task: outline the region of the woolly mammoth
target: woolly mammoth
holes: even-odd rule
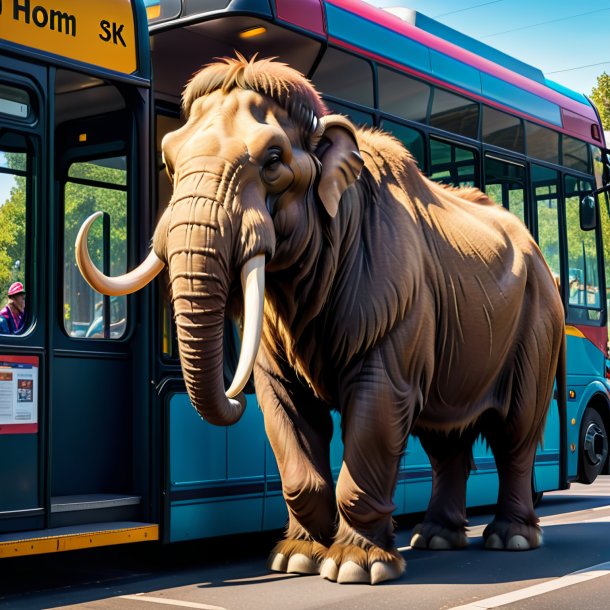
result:
[[[156,229],[151,254],[140,268],[116,279],[101,275],[87,254],[86,235],[94,216],[83,225],[77,246],[80,269],[93,288],[110,295],[137,291],[167,265],[184,377],[193,406],[207,421],[224,426],[238,421],[245,406],[239,395],[252,370],[268,436],[279,467],[289,518],[285,537],[270,554],[269,567],[279,572],[318,573],[332,581],[376,583],[401,576],[406,564],[394,545],[392,498],[408,434],[417,434],[429,456],[434,476],[430,505],[411,542],[415,548],[459,548],[466,544],[465,494],[473,442],[481,433],[494,451],[500,482],[495,520],[485,529],[485,545],[492,549],[529,549],[540,545],[541,535],[532,503],[532,468],[564,346],[563,309],[555,281],[534,241],[521,222],[474,189],[450,189],[432,182],[420,173],[408,152],[393,138],[379,131],[355,128],[344,116],[331,115],[310,83],[291,68],[269,60],[247,61],[238,56],[206,66],[188,83],[182,102],[187,124],[163,139],[163,154],[174,187],[173,196]],[[223,385],[223,332],[225,315],[245,316],[243,345],[235,378],[226,394]],[[341,412],[344,457],[336,486],[331,476],[328,451],[332,432],[331,408]]]

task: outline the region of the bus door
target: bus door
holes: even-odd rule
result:
[[[46,292],[45,275],[40,268],[46,241],[44,232],[45,208],[43,204],[45,174],[43,162],[46,126],[46,68],[34,63],[0,55],[0,310],[6,306],[8,293],[26,289],[26,312],[22,327],[15,333],[16,325],[7,326],[8,319],[0,320],[0,434],[0,533],[44,526],[47,510],[44,493],[45,407],[47,359],[44,330],[48,313],[42,305]],[[4,310],[0,315],[13,316],[16,310]],[[11,322],[20,320],[18,314]]]
[[[57,527],[81,524],[146,521],[154,518],[149,463],[151,428],[149,397],[146,290],[128,297],[105,297],[90,289],[77,268],[74,252],[75,237],[83,221],[95,211],[103,211],[105,215],[92,226],[88,248],[97,267],[110,275],[120,275],[135,265],[147,250],[148,228],[147,183],[148,143],[145,137],[148,107],[146,92],[70,70],[52,68],[50,81],[54,83],[54,202],[50,236],[52,259],[49,266],[49,445],[48,484],[50,500],[49,527]]]

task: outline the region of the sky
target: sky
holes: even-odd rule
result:
[[[365,0],[380,7],[406,6],[542,70],[546,77],[580,93],[590,95],[597,82],[597,77],[605,71],[610,74],[610,0],[582,0],[578,2],[567,0]]]

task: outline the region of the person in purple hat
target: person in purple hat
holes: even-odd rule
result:
[[[0,334],[12,334],[19,333],[23,328],[25,320],[25,299],[26,293],[22,282],[15,282],[8,288],[8,302],[6,306],[0,310]]]

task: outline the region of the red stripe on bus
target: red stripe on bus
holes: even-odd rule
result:
[[[326,33],[324,19],[324,15],[321,3],[321,0],[300,0],[296,2],[293,0],[276,0],[276,7],[277,17],[286,22],[325,37]]]
[[[11,363],[26,364],[34,366],[39,366],[39,356],[24,356],[10,355],[0,354],[0,366],[2,362]]]
[[[601,350],[604,355],[607,355],[608,349],[608,330],[606,326],[600,327],[581,325],[573,324],[573,326],[585,336],[592,343]]]

